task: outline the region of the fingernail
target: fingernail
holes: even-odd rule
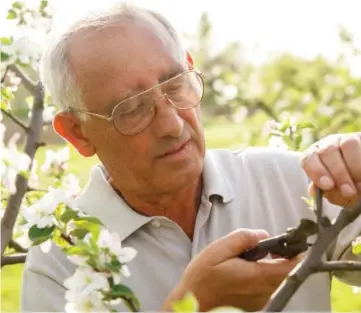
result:
[[[348,197],[353,196],[357,193],[356,192],[351,186],[347,184],[343,184],[340,189],[341,189],[341,192],[343,196]]]
[[[333,186],[334,185],[332,180],[328,177],[326,176],[322,176],[320,179],[319,184],[320,182],[321,188],[327,189],[331,189]]]

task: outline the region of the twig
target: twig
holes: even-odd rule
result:
[[[26,125],[19,119],[11,113],[6,110],[2,108],[1,107],[1,112],[2,112],[10,119],[16,124],[19,126],[27,133],[29,129],[30,128]]]
[[[24,249],[20,244],[19,245],[16,241],[12,240],[9,243],[9,247],[13,248],[14,249],[18,252],[25,253],[28,251],[25,247]]]
[[[316,188],[316,208],[315,212],[318,226],[318,231],[321,233],[323,230],[323,221],[322,223],[323,215],[323,203],[322,194],[322,190],[318,188]]]
[[[28,187],[27,188],[27,192],[39,192],[48,193],[48,190],[44,189],[39,189]]]
[[[5,249],[12,237],[13,230],[19,211],[20,205],[28,187],[28,180],[22,175],[18,174],[16,178],[16,193],[10,196],[5,212],[1,221],[1,256],[3,256]],[[44,97],[44,90],[42,84],[39,82],[33,91],[34,96],[34,100],[28,134],[24,151],[30,158],[32,163],[34,159],[42,129],[43,119]]]
[[[3,76],[1,78],[1,83],[4,83],[8,70],[9,72],[9,68],[8,65],[5,69]]]
[[[122,297],[122,298],[126,303],[128,307],[129,307],[132,312],[139,312],[139,311],[136,305],[133,300],[133,299],[125,297]]]
[[[324,231],[318,235],[317,239],[304,260],[300,263],[295,268],[275,292],[266,306],[264,310],[268,312],[277,312],[282,311],[292,296],[309,276],[317,271],[321,258],[329,245],[346,226],[354,221],[361,213],[361,200],[349,209],[342,209],[335,222],[330,226],[324,229]]]
[[[327,261],[329,262],[322,263],[318,266],[317,267],[317,272],[323,272],[328,271],[326,272],[343,271],[361,271],[361,262],[353,261]]]
[[[22,263],[24,263],[26,259],[27,254],[18,254],[20,255],[4,256],[1,259],[1,267],[8,265],[12,265]]]
[[[21,77],[22,82],[24,85],[26,89],[28,89],[29,92],[35,95],[34,93],[37,85],[35,82],[33,82],[31,78],[20,69],[17,65],[13,64],[9,65],[8,64],[8,69],[15,73],[20,79]]]

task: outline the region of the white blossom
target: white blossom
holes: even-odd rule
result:
[[[119,235],[115,233],[111,233],[107,230],[103,229],[100,233],[97,243],[99,247],[99,248],[107,250],[116,255],[119,262],[123,264],[129,262],[136,256],[137,252],[134,248],[130,247],[126,247],[122,248],[122,247]]]
[[[31,161],[30,157],[24,153],[18,151],[17,146],[17,142],[20,137],[20,133],[15,133],[10,139],[6,147],[3,142],[5,127],[1,122],[0,124],[0,181],[9,191],[13,195],[16,191],[16,187],[15,183],[16,177],[19,172],[28,171]]]
[[[53,225],[55,221],[53,214],[55,210],[60,203],[64,203],[70,207],[75,207],[75,203],[68,193],[61,189],[50,189],[48,193],[44,196],[37,202],[23,210],[23,214],[24,218],[28,221],[29,225],[37,225],[37,227],[42,228]]]
[[[109,283],[106,277],[106,273],[96,272],[92,269],[88,267],[80,267],[75,271],[74,275],[68,278],[64,281],[64,285],[68,290],[66,293],[66,299],[72,302],[76,301],[77,298],[81,298],[90,294],[95,291],[102,290],[109,290]]]
[[[51,122],[55,114],[56,110],[57,109],[53,106],[49,105],[50,106],[46,106],[43,111],[43,118],[44,122]]]
[[[361,294],[361,287],[358,287],[354,286],[353,289],[353,293],[357,294]]]
[[[74,195],[78,194],[81,190],[80,186],[79,181],[75,175],[73,174],[70,174],[63,176],[61,182],[61,188],[72,193]]]
[[[70,157],[70,152],[69,147],[66,147],[58,151],[48,150],[46,152],[46,159],[44,163],[41,168],[42,172],[49,174],[57,173],[65,171],[67,167],[66,163],[69,161]]]
[[[93,292],[84,296],[80,297],[76,297],[73,301],[68,302],[65,307],[65,311],[68,313],[90,312],[110,312],[110,311],[104,304],[102,299],[102,295],[98,292]]]

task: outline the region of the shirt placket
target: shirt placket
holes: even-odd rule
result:
[[[197,214],[195,226],[194,230],[194,234],[192,244],[191,255],[191,259],[192,259],[197,255],[201,248],[199,245],[200,245],[200,235],[203,227],[207,221],[209,217],[211,208],[213,204],[209,201],[203,196],[202,197],[202,201]]]

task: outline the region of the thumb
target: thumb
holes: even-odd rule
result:
[[[246,250],[256,246],[259,241],[267,238],[269,235],[265,230],[257,229],[258,230],[244,229],[239,229],[217,240],[212,243],[203,251],[204,259],[211,261],[213,266],[224,261],[228,259],[236,257],[240,254]]]

